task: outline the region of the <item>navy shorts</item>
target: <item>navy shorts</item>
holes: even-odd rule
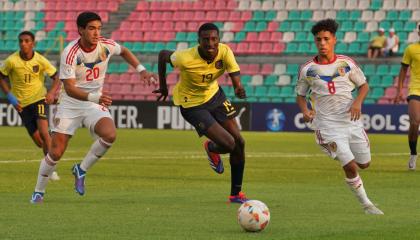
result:
[[[409,102],[411,100],[415,100],[420,101],[420,96],[418,95],[410,95],[408,96],[407,97],[407,102]]]
[[[194,126],[199,136],[205,135],[208,128],[216,122],[222,123],[229,119],[236,117],[236,110],[229,100],[226,97],[222,89],[220,87],[218,91],[209,101],[201,105],[188,108],[183,108],[181,105],[180,110],[182,115],[187,122]]]
[[[37,120],[40,119],[47,119],[47,115],[49,107],[46,103],[44,99],[43,99],[39,101],[31,104],[27,106],[25,106],[19,114],[25,127],[26,128],[28,133],[32,136],[34,132],[36,132],[38,128],[37,125]]]

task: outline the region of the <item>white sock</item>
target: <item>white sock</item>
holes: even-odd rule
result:
[[[103,156],[112,145],[112,143],[105,142],[102,138],[98,138],[92,145],[89,151],[83,160],[80,165],[80,168],[84,171],[86,171],[95,164],[97,160]]]
[[[56,162],[52,160],[52,158],[47,154],[40,164],[37,182],[35,189],[35,192],[40,192],[45,193],[46,185],[47,187],[49,177],[55,169],[56,165]]]
[[[366,191],[365,191],[361,177],[358,174],[354,179],[345,178],[346,183],[348,184],[350,188],[354,193],[359,201],[362,205],[372,205],[372,203],[367,196]]]

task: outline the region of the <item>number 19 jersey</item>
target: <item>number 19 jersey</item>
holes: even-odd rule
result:
[[[361,121],[352,122],[349,110],[353,102],[352,91],[356,88],[366,83],[366,78],[361,70],[351,58],[343,55],[337,55],[334,60],[327,64],[319,64],[315,58],[309,61],[301,66],[296,87],[296,93],[301,96],[305,96],[310,91],[311,102],[316,114],[313,123],[314,130],[348,126],[354,124],[361,126]]]
[[[61,56],[60,69],[60,78],[63,82],[67,79],[76,79],[76,87],[88,93],[101,92],[103,86],[109,60],[111,56],[115,54],[118,55],[121,53],[121,46],[112,40],[100,37],[96,48],[91,51],[83,50],[80,44],[80,39],[72,41],[64,50]],[[82,101],[68,96],[66,92],[62,90],[60,98],[60,105],[65,108],[70,109],[85,109],[90,107],[92,103],[87,101]]]

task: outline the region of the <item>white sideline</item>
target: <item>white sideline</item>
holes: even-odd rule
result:
[[[148,155],[138,156],[140,155],[132,156],[110,157],[104,157],[103,160],[125,160],[129,159],[133,160],[140,159],[180,159],[203,158],[203,153],[195,152],[188,152],[192,155],[180,155],[179,152],[160,152],[159,154],[153,155]],[[276,152],[257,152],[245,154],[247,158],[299,158],[322,157],[328,157],[324,154],[296,154]],[[41,159],[23,159],[21,160],[0,160],[0,164],[19,163],[23,163],[40,162]],[[371,156],[404,156],[408,154],[404,152],[405,153],[372,153]],[[81,156],[76,158],[63,158],[59,161],[76,161],[81,159]]]

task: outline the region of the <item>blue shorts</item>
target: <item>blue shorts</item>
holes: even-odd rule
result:
[[[44,119],[48,120],[47,115],[49,109],[49,105],[46,104],[44,99],[41,100],[36,102],[25,106],[19,114],[26,129],[30,136],[32,136],[38,129],[37,124],[37,120],[40,119]]]
[[[236,110],[234,107],[226,97],[223,91],[220,87],[218,91],[209,101],[201,105],[188,108],[183,108],[181,105],[180,109],[181,113],[185,120],[195,127],[196,130],[200,137],[206,134],[208,128],[216,122],[222,123],[228,119],[236,118]]]

